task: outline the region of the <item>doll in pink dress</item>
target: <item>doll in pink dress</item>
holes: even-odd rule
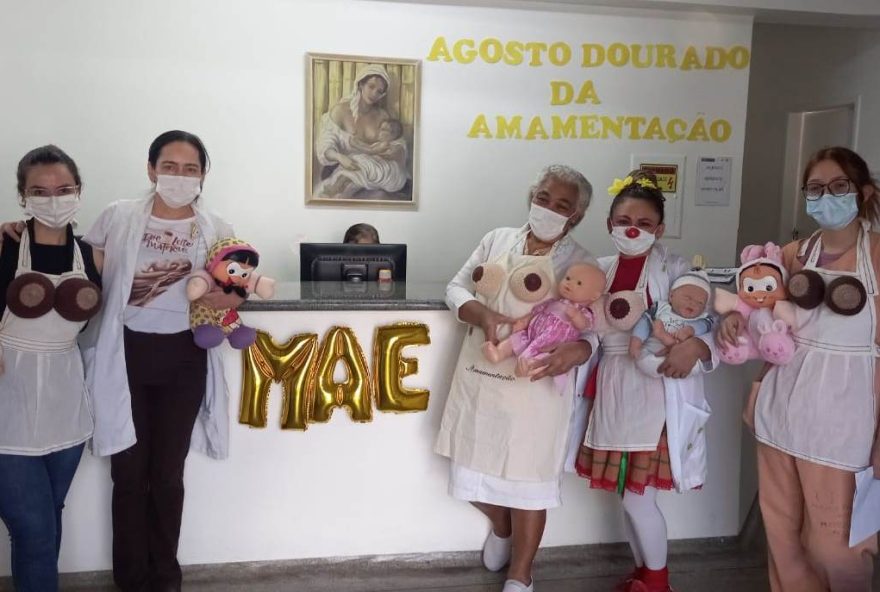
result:
[[[789,326],[781,317],[785,316],[787,271],[782,263],[782,249],[773,243],[747,246],[741,254],[741,265],[737,273],[737,295],[716,289],[715,306],[717,313],[739,312],[747,322],[747,331],[738,337],[739,343],[736,347],[726,346],[719,352],[720,359],[725,363],[737,365],[751,359],[762,359],[773,364],[786,364],[791,360],[795,349]]]
[[[513,325],[513,333],[496,345],[490,342],[484,343],[482,347],[484,355],[490,362],[497,363],[513,355],[517,357],[515,373],[519,377],[527,376],[537,370],[538,360],[546,356],[544,348],[579,339],[584,331],[595,329],[595,315],[590,305],[599,300],[605,289],[606,281],[605,273],[594,265],[579,263],[569,267],[558,288],[560,297],[545,301],[535,306],[529,314],[517,320]]]

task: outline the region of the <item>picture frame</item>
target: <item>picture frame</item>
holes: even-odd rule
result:
[[[305,204],[310,205],[326,205],[352,207],[377,206],[408,209],[416,209],[418,202],[419,111],[420,103],[420,60],[314,53],[307,53],[306,58],[306,145]]]

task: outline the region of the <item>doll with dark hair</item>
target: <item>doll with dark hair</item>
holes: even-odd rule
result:
[[[187,295],[190,301],[190,322],[196,344],[205,350],[220,345],[226,338],[234,349],[243,349],[251,345],[256,339],[256,331],[242,323],[236,310],[252,292],[263,298],[271,298],[274,294],[274,280],[254,273],[259,263],[259,254],[251,245],[239,239],[229,238],[216,242],[209,252],[206,268],[192,274],[187,283]]]

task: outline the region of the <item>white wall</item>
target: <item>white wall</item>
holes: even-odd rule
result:
[[[880,170],[880,69],[880,31],[771,25],[758,24],[754,27],[753,53],[746,134],[746,150],[744,156],[743,193],[738,246],[763,242],[778,237],[787,118],[788,113],[828,107],[858,101],[856,149],[874,171]]]
[[[603,222],[610,200],[605,191],[613,177],[629,171],[631,151],[684,153],[688,156],[688,204],[693,203],[694,159],[700,154],[736,157],[731,208],[687,208],[685,238],[670,245],[685,254],[701,250],[711,263],[732,263],[746,104],[748,70],[689,72],[605,67],[585,72],[576,66],[540,68],[423,63],[420,205],[417,212],[314,208],[303,206],[304,122],[304,54],[308,51],[425,59],[436,36],[565,41],[576,47],[582,42],[634,41],[634,31],[650,31],[651,40],[679,45],[750,45],[748,21],[676,16],[652,19],[366,2],[158,0],[147,5],[91,0],[70,4],[39,0],[15,5],[0,23],[0,75],[4,81],[4,108],[0,115],[0,172],[7,180],[10,198],[0,203],[0,220],[20,216],[12,192],[14,167],[25,150],[52,141],[69,151],[82,167],[86,185],[81,221],[86,228],[109,201],[141,195],[148,188],[145,167],[147,145],[159,132],[177,127],[201,134],[215,165],[207,180],[206,200],[235,224],[237,232],[264,252],[265,272],[288,278],[298,277],[297,240],[339,240],[348,224],[365,220],[376,224],[384,241],[409,243],[413,278],[449,278],[483,234],[492,227],[524,223],[526,191],[539,167],[555,161],[576,165],[596,184],[595,205],[576,234],[588,247],[603,254],[611,250]],[[693,121],[700,113],[732,121],[734,133],[726,144],[578,140],[521,142],[467,139],[466,135],[476,113],[550,114],[548,80],[594,78],[603,105],[571,111],[676,116]]]
[[[667,17],[616,16],[343,1],[158,0],[137,4],[98,0],[64,3],[36,0],[7,7],[0,26],[1,131],[0,172],[10,189],[0,208],[0,220],[20,217],[13,193],[15,164],[26,150],[49,141],[59,144],[80,162],[86,185],[81,221],[86,228],[111,200],[142,195],[147,189],[145,166],[147,144],[161,131],[178,127],[201,134],[215,164],[207,182],[206,199],[264,253],[265,273],[288,279],[298,276],[297,240],[337,240],[349,223],[374,222],[385,241],[409,243],[412,279],[449,278],[488,228],[524,223],[526,190],[541,165],[562,161],[582,169],[597,187],[594,204],[575,236],[599,255],[611,252],[604,220],[610,200],[604,189],[629,169],[631,152],[686,154],[684,237],[668,243],[683,254],[703,253],[713,265],[734,263],[749,71],[688,72],[603,68],[585,73],[575,66],[555,69],[423,63],[420,204],[417,211],[311,208],[303,206],[304,122],[304,55],[306,51],[424,59],[436,36],[580,42],[650,41],[678,45],[750,45],[751,27],[747,20],[671,14]],[[393,449],[391,421],[426,454],[439,411],[435,406],[425,418],[383,418],[372,426],[350,426],[342,416],[324,431],[314,429],[303,435],[254,432],[237,426],[233,433],[233,461],[218,464],[194,455],[187,472],[189,491],[181,552],[184,562],[198,562],[479,548],[484,531],[477,515],[445,498],[442,460],[423,456],[420,471],[404,478],[433,480],[431,501],[406,500],[407,537],[377,532],[377,519],[393,510],[371,504],[361,513],[358,498],[349,498],[354,510],[316,514],[308,502],[324,493],[318,484],[360,487],[369,477],[360,468],[329,466],[319,454],[344,447],[379,454]],[[726,144],[611,141],[505,142],[464,137],[477,112],[549,115],[548,81],[594,79],[603,102],[592,113],[724,118],[733,122],[733,135]],[[701,493],[667,497],[663,506],[673,513],[699,506],[698,518],[670,522],[672,537],[734,535],[739,527],[738,463],[741,374],[726,369],[714,377],[708,394],[716,412],[712,427],[720,442],[710,450],[714,479]],[[71,492],[62,569],[73,570],[106,568],[109,560],[109,482],[106,462],[86,457]],[[564,496],[574,504],[552,516],[546,540],[549,545],[621,539],[617,515],[579,480],[568,480]],[[696,157],[733,156],[732,202],[729,208],[699,208],[692,205]],[[225,529],[239,507],[259,494],[273,500],[241,527],[247,538]],[[442,392],[451,349],[436,352],[422,366]],[[294,333],[337,318],[304,314],[288,329]],[[437,530],[417,528],[420,513],[431,514]],[[277,454],[287,445],[298,446],[285,466]],[[269,482],[274,470],[281,473],[278,490],[256,487]],[[314,498],[287,498],[289,489],[305,488]],[[390,495],[387,485],[369,480],[376,496]],[[358,320],[360,335],[374,327],[374,317]],[[0,574],[8,569],[6,549],[0,546]],[[339,537],[355,518],[356,536]],[[233,411],[237,403],[237,382],[233,383]]]

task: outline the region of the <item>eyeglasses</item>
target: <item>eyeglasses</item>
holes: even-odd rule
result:
[[[802,187],[802,193],[805,199],[811,201],[817,200],[825,194],[826,187],[830,194],[836,197],[841,197],[849,193],[853,182],[847,178],[841,178],[833,180],[827,184],[815,183],[808,183]]]
[[[56,188],[53,190],[41,187],[37,187],[26,189],[24,196],[27,197],[58,197],[76,195],[79,193],[80,187],[77,185],[69,185]]]

